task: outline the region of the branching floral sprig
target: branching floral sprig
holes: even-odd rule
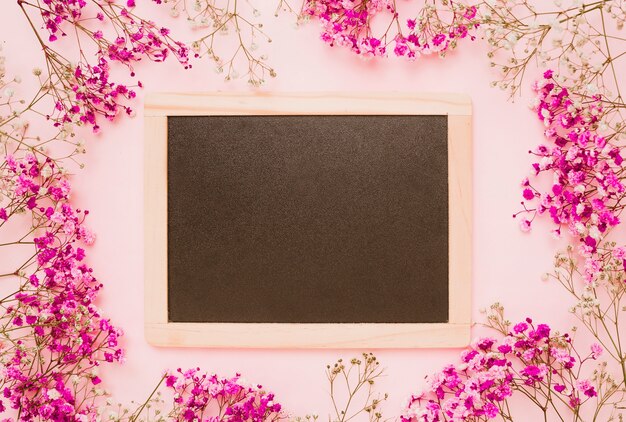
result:
[[[274,421],[285,419],[285,415],[281,412],[282,406],[274,400],[274,394],[264,391],[262,385],[248,385],[238,374],[231,378],[221,378],[216,375],[201,372],[199,367],[184,371],[179,369],[175,372],[168,373],[165,377],[165,385],[174,392],[173,407],[168,416],[169,420],[191,421],[196,420],[208,420],[242,422],[247,421],[253,422]]]
[[[535,176],[547,172],[553,180],[548,190],[535,187],[527,178],[523,183],[524,211],[525,216],[520,222],[523,229],[529,230],[536,215],[547,214],[556,225],[555,233],[560,236],[562,225],[583,242],[586,255],[594,253],[599,242],[611,229],[620,223],[619,215],[624,207],[623,201],[625,190],[622,176],[624,165],[618,133],[600,130],[601,120],[605,113],[600,95],[589,97],[575,93],[557,84],[552,71],[546,71],[543,80],[535,86],[537,97],[534,108],[538,117],[546,127],[545,134],[548,144],[538,146],[532,153],[539,159],[533,166]]]
[[[117,342],[121,332],[102,315],[94,302],[102,286],[92,275],[92,271],[85,262],[85,245],[93,243],[94,237],[83,223],[89,212],[74,209],[69,201],[71,191],[66,166],[72,161],[81,164],[77,157],[85,151],[82,144],[76,140],[71,126],[63,125],[43,136],[30,134],[30,120],[42,118],[36,107],[49,96],[49,89],[42,86],[28,103],[16,95],[22,77],[8,78],[1,56],[0,83],[0,219],[0,255],[5,256],[22,256],[23,261],[12,264],[4,259],[0,277],[4,287],[0,305],[0,388],[3,393],[0,405],[1,412],[11,411],[19,420],[91,420],[97,412],[96,404],[104,392],[99,385],[98,369],[101,365],[122,360],[124,355]],[[36,76],[41,77],[41,71],[35,71]]]
[[[271,43],[271,39],[264,31],[263,24],[258,21],[260,11],[249,4],[245,4],[240,0],[221,2],[214,0],[163,0],[170,8],[171,15],[175,17],[183,15],[195,31],[200,33],[199,37],[191,43],[191,48],[197,57],[206,58],[214,62],[218,73],[225,74],[226,81],[243,77],[253,86],[258,86],[264,83],[267,77],[276,77],[276,72],[267,62],[267,55],[259,52],[261,43]],[[236,44],[233,50],[228,51],[221,48],[219,38],[230,34],[236,38]],[[243,75],[238,72],[239,67],[248,67]]]
[[[70,202],[71,191],[68,172],[74,163],[80,164],[79,155],[85,153],[83,143],[75,140],[74,121],[68,121],[50,130],[46,137],[31,134],[30,121],[42,118],[37,108],[51,93],[40,70],[34,72],[42,85],[30,102],[17,99],[21,77],[7,78],[4,57],[0,57],[0,212],[0,253],[4,256],[24,256],[23,261],[13,264],[4,261],[0,276],[4,287],[0,307],[0,413],[8,412],[19,420],[66,420],[85,421],[100,420],[107,411],[112,419],[122,421],[185,419],[192,402],[173,402],[170,411],[159,411],[156,405],[163,402],[159,387],[170,382],[172,375],[165,376],[146,401],[132,410],[112,412],[106,392],[102,389],[98,369],[105,364],[123,361],[124,356],[118,340],[122,332],[103,316],[95,303],[102,285],[94,277],[91,269],[86,263],[86,247],[94,242],[94,236],[83,223],[89,212],[75,209]],[[221,415],[219,420],[252,421],[279,419],[272,411],[279,412],[279,403],[270,403],[271,394],[239,382],[237,377],[229,380],[215,379],[206,383],[207,388],[214,381],[221,383],[225,392],[215,399],[230,416]],[[195,387],[184,392],[200,397]],[[213,410],[206,407],[206,415]]]
[[[493,84],[514,94],[520,90],[529,67],[552,68],[570,90],[579,93],[591,91],[590,96],[602,92],[605,102],[617,101],[623,103],[617,82],[616,64],[623,56],[625,39],[621,33],[623,27],[625,3],[621,0],[559,1],[552,3],[535,3],[524,0],[483,1],[479,6],[480,18],[490,50],[488,54],[492,66],[501,72],[501,80]]]
[[[516,415],[508,401],[514,394],[522,395],[538,409],[544,420],[581,420],[581,410],[587,404],[602,409],[599,405],[614,404],[613,397],[619,389],[610,377],[603,372],[603,364],[590,380],[584,376],[583,367],[599,358],[603,349],[597,344],[592,345],[591,350],[582,354],[577,351],[569,334],[555,333],[547,324],[536,324],[529,318],[511,327],[509,322],[504,319],[502,306],[495,304],[488,318],[489,326],[498,332],[500,339],[488,337],[477,339],[471,347],[462,353],[460,363],[448,365],[440,372],[428,377],[428,388],[424,393],[410,397],[402,421],[422,421],[426,422],[447,421],[528,420],[528,409],[524,409],[523,415]],[[602,413],[602,417],[613,417],[616,410],[612,405],[608,415]]]
[[[576,316],[587,330],[604,349],[612,362],[616,364],[619,369],[614,375],[623,394],[626,393],[626,347],[624,335],[624,324],[626,324],[626,309],[623,304],[626,296],[626,275],[625,270],[626,248],[616,246],[615,241],[601,245],[597,258],[592,261],[597,268],[581,270],[572,247],[568,248],[567,252],[556,256],[555,261],[555,271],[546,275],[546,279],[558,281],[577,301],[569,310]],[[589,271],[594,275],[593,279],[589,279]]]
[[[22,78],[8,79],[3,65],[0,80],[0,147],[4,157],[0,165],[0,247],[4,256],[26,253],[25,260],[9,270],[5,268],[0,276],[6,289],[0,303],[0,343],[0,383],[3,393],[1,409],[13,408],[19,420],[71,420],[92,419],[97,412],[98,398],[104,395],[97,372],[101,364],[120,361],[124,356],[117,342],[121,332],[102,316],[94,302],[102,285],[92,276],[92,270],[85,263],[85,251],[80,244],[91,244],[95,238],[83,223],[88,212],[74,209],[69,202],[70,188],[66,169],[69,160],[77,162],[78,155],[85,152],[82,143],[75,140],[73,125],[85,123],[98,127],[95,118],[98,112],[112,118],[119,106],[118,96],[131,97],[130,91],[108,81],[108,65],[101,61],[97,67],[86,61],[86,52],[80,49],[82,62],[75,66],[48,45],[68,26],[89,33],[101,48],[97,53],[104,62],[116,57],[132,70],[132,64],[138,57],[122,58],[123,47],[122,38],[108,44],[103,36],[86,28],[82,12],[85,2],[48,2],[42,3],[19,2],[45,52],[47,71],[34,70],[41,86],[30,102],[16,99],[15,91]],[[30,134],[28,120],[40,118],[39,107],[50,97],[54,98],[56,130],[46,136]],[[134,26],[132,14],[116,17],[109,13],[119,6],[108,3],[102,5],[103,15],[119,21],[128,36],[134,27],[133,48],[138,49],[140,26]],[[49,32],[48,40],[44,41],[27,12],[28,8],[38,10]],[[27,229],[17,236],[14,230],[23,223]],[[85,76],[84,68],[93,73]]]
[[[123,6],[107,0],[18,0],[19,5],[42,49],[45,59],[45,72],[39,71],[43,76],[43,94],[52,96],[54,104],[51,111],[46,115],[59,127],[67,124],[90,125],[97,132],[100,127],[97,121],[99,116],[111,120],[121,112],[132,115],[134,110],[126,103],[137,95],[130,86],[110,80],[110,67],[115,61],[128,68],[131,76],[135,76],[133,65],[142,60],[163,61],[171,54],[177,58],[185,67],[189,67],[188,47],[181,42],[172,39],[167,28],[162,27],[133,13],[134,0],[128,0]],[[75,58],[68,58],[53,46],[58,37],[72,36],[80,54]],[[48,34],[47,40],[40,32],[34,13],[39,15]],[[136,86],[142,86],[138,80]]]
[[[96,387],[101,381],[95,370],[103,363],[121,361],[123,354],[117,343],[121,332],[102,316],[94,301],[102,285],[92,276],[92,270],[84,263],[85,251],[79,243],[91,244],[94,239],[93,234],[82,224],[88,211],[75,210],[69,203],[70,188],[68,180],[51,159],[40,160],[28,152],[21,160],[9,155],[0,167],[0,184],[2,188],[2,201],[0,209],[0,229],[9,222],[21,217],[31,219],[30,231],[18,239],[4,242],[0,247],[31,247],[35,252],[14,271],[0,275],[6,285],[13,284],[13,291],[0,300],[1,343],[0,362],[3,370],[0,382],[4,397],[10,407],[17,410],[19,420],[70,420],[95,414],[94,401],[104,393]]]
[[[153,421],[157,422],[174,421],[212,421],[247,422],[284,421],[288,419],[280,404],[275,402],[273,394],[264,390],[262,386],[249,384],[238,374],[231,378],[221,378],[216,375],[201,372],[199,367],[184,371],[180,369],[165,373],[150,395],[143,403],[131,406],[113,405],[109,399],[98,409],[100,418],[115,422]],[[166,402],[165,397],[171,397],[171,401]]]
[[[95,302],[101,286],[85,263],[85,251],[80,244],[92,244],[94,237],[83,223],[88,212],[74,209],[69,202],[70,190],[66,167],[68,161],[85,152],[82,143],[74,140],[74,125],[88,124],[98,130],[97,115],[111,119],[122,109],[131,114],[121,98],[134,98],[134,91],[109,80],[109,62],[119,61],[133,73],[133,64],[145,57],[157,61],[164,59],[171,50],[186,64],[186,48],[171,40],[166,30],[131,13],[132,1],[125,7],[109,2],[51,1],[18,2],[44,52],[47,70],[34,70],[41,86],[30,102],[16,99],[15,90],[22,78],[6,79],[4,65],[1,73],[0,88],[0,144],[4,158],[0,165],[0,247],[5,255],[10,249],[19,255],[31,249],[21,264],[2,274],[5,298],[0,299],[0,343],[0,383],[3,393],[0,409],[12,408],[19,420],[93,420],[97,414],[99,398],[106,394],[98,386],[101,381],[96,372],[100,364],[122,361],[123,353],[117,342],[121,332],[102,316]],[[51,96],[54,110],[46,116],[53,120],[57,129],[46,136],[30,135],[29,120],[40,116],[41,105]],[[80,57],[73,63],[50,45],[68,33],[76,37]],[[115,38],[106,37],[100,30],[92,30],[90,21],[111,23]],[[39,13],[48,34],[47,40],[40,33],[29,11]],[[86,39],[93,40],[97,62],[92,62],[82,43]],[[95,19],[87,18],[84,12],[90,8],[98,8]],[[23,223],[28,228],[14,239],[14,229]]]
[[[586,266],[587,276],[593,278],[593,257],[599,244],[620,222],[620,215],[624,207],[624,182],[623,135],[625,126],[624,101],[619,84],[620,76],[617,70],[626,55],[626,45],[623,31],[625,3],[621,0],[555,2],[555,6],[531,4],[524,0],[484,2],[479,8],[485,36],[490,46],[491,65],[501,71],[501,80],[493,84],[513,94],[520,91],[523,78],[530,66],[549,67],[543,78],[533,86],[536,96],[533,108],[544,125],[546,142],[530,152],[538,158],[533,165],[533,176],[523,181],[523,209],[520,224],[523,230],[530,230],[532,221],[539,215],[547,215],[556,225],[555,234],[560,237],[563,227],[582,243],[580,252],[591,261]],[[545,187],[539,176],[545,173],[551,181]]]
[[[447,51],[456,48],[459,40],[466,38],[476,39],[472,33],[479,25],[476,7],[452,0],[427,2],[410,18],[400,16],[394,0],[305,0],[302,12],[302,19],[318,19],[323,28],[321,39],[331,46],[339,46],[348,48],[355,53],[363,57],[387,56],[390,51],[396,56],[413,60],[422,55],[438,54],[443,57]]]
[[[326,373],[330,389],[330,397],[334,414],[328,418],[334,422],[346,422],[362,415],[366,415],[369,421],[383,421],[380,409],[381,404],[388,398],[387,394],[382,395],[375,393],[375,382],[383,375],[384,371],[376,357],[371,353],[364,353],[360,358],[353,358],[347,365],[342,358],[332,365],[327,366]],[[343,396],[340,391],[343,387],[346,399],[342,401]],[[355,406],[358,401],[364,404]],[[317,419],[316,415],[313,420]]]
[[[417,12],[398,11],[394,0],[304,0],[301,15],[303,19],[318,19],[323,26],[322,39],[329,44],[344,46],[363,56],[386,56],[390,50],[396,55],[414,59],[421,54],[438,53],[443,56],[447,51],[457,47],[458,41],[469,36],[473,40],[480,35],[489,45],[488,57],[492,66],[501,72],[501,79],[493,84],[515,95],[520,89],[529,66],[551,67],[573,91],[587,91],[589,87],[605,94],[603,101],[623,109],[623,101],[617,82],[616,63],[624,57],[624,37],[620,34],[626,18],[626,3],[622,0],[556,1],[554,6],[522,0],[490,0],[471,2],[448,0],[413,0],[410,5]]]
[[[595,407],[594,420],[608,408],[624,408],[626,403],[626,377],[623,327],[626,311],[624,304],[625,280],[625,249],[605,240],[624,223],[620,218],[624,207],[624,101],[619,84],[618,63],[626,54],[623,34],[624,2],[615,0],[557,5],[556,9],[539,11],[522,0],[506,7],[499,3],[494,6],[490,32],[486,34],[492,47],[491,58],[507,58],[503,66],[491,63],[502,71],[502,80],[497,85],[513,94],[519,91],[526,69],[535,64],[552,67],[534,87],[536,98],[533,107],[544,126],[546,142],[530,152],[538,158],[533,165],[533,175],[523,181],[523,211],[517,215],[524,230],[529,230],[536,216],[548,216],[556,226],[554,233],[560,237],[563,228],[577,240],[578,247],[569,247],[567,253],[557,255],[555,272],[545,277],[557,280],[572,296],[574,302],[570,309],[581,322],[586,333],[594,337],[608,355],[608,361],[595,376],[604,383],[604,400],[599,400]],[[548,175],[548,183],[540,178],[540,174]]]

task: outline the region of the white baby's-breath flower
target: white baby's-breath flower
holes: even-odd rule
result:
[[[601,234],[597,226],[594,225],[589,228],[589,236],[590,236],[597,241],[600,240],[601,236]]]

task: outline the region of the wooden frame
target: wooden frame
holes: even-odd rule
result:
[[[467,96],[452,94],[392,94],[253,94],[214,93],[210,94],[148,94],[145,105],[144,220],[145,230],[145,334],[148,343],[159,346],[196,347],[315,348],[394,348],[463,347],[469,343],[471,318],[472,238],[472,169],[471,102]],[[448,115],[449,211],[449,323],[351,324],[221,323],[173,323],[168,321],[167,284],[167,116],[208,115],[295,115]]]

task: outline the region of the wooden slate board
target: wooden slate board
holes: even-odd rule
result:
[[[168,286],[169,322],[368,323],[448,322],[448,217],[447,116],[436,116],[181,116],[168,118]]]
[[[471,320],[472,233],[471,104],[466,96],[455,94],[300,94],[236,93],[182,94],[148,94],[145,105],[144,235],[145,243],[145,333],[147,341],[156,346],[194,347],[333,348],[463,347],[469,343]]]

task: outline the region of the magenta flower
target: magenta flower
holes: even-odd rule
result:
[[[355,53],[366,57],[385,56],[389,45],[393,44],[393,51],[396,56],[412,60],[423,54],[438,53],[442,55],[448,50],[456,47],[456,41],[467,37],[471,30],[478,28],[477,7],[450,2],[441,6],[446,10],[437,10],[432,7],[426,7],[420,11],[419,18],[406,19],[406,36],[403,32],[398,12],[393,1],[388,0],[352,1],[330,0],[306,0],[303,15],[317,19],[322,25],[321,39],[331,46],[340,46],[348,48]],[[371,24],[376,19],[380,19],[382,15],[388,17],[391,21],[386,32],[381,35],[372,36],[375,32]],[[451,13],[451,18],[445,20],[441,17]],[[472,34],[471,39],[476,39]]]
[[[144,59],[160,62],[173,55],[185,68],[189,68],[189,48],[184,44],[171,38],[169,30],[136,15],[130,10],[136,5],[134,0],[127,1],[122,6],[111,0],[46,0],[34,9],[43,18],[44,28],[49,32],[49,41],[52,45],[59,37],[66,37],[65,27],[74,28],[78,33],[76,37],[92,41],[96,51],[93,61],[89,60],[90,54],[81,54],[81,59],[76,63],[70,63],[50,45],[41,44],[47,62],[53,88],[49,92],[54,98],[54,108],[48,116],[58,127],[69,123],[89,125],[97,132],[100,128],[98,121],[100,116],[110,120],[123,113],[131,115],[134,111],[126,104],[136,96],[135,91],[111,79],[111,63],[118,63],[128,68],[131,78],[135,76],[133,65]],[[90,30],[93,20],[108,25],[117,36],[113,38],[105,36],[101,29]],[[25,12],[31,7],[30,3],[20,3]],[[135,86],[142,86],[139,80]],[[82,43],[77,45],[82,49]]]
[[[556,336],[551,335],[551,328],[545,324],[533,325],[532,320],[528,319],[515,325],[512,331],[499,340],[492,338],[482,338],[473,343],[471,347],[462,353],[459,364],[446,366],[443,370],[429,377],[429,388],[424,393],[412,396],[407,405],[402,417],[403,422],[472,421],[498,418],[502,409],[506,409],[505,401],[513,395],[514,391],[523,390],[532,395],[536,394],[533,390],[552,390],[556,393],[567,396],[566,399],[576,407],[583,404],[576,392],[581,392],[589,398],[596,392],[590,381],[582,379],[578,380],[574,366],[576,361],[569,336],[565,334]],[[571,384],[573,379],[577,385]]]
[[[91,268],[84,264],[85,250],[76,244],[83,239],[86,229],[83,224],[87,212],[74,209],[68,202],[70,191],[69,183],[51,159],[39,160],[31,153],[21,159],[7,157],[4,165],[0,166],[0,183],[7,187],[8,201],[4,208],[7,221],[27,211],[31,215],[35,232],[33,240],[35,251],[31,273],[25,275],[18,292],[6,299],[10,305],[4,306],[6,318],[22,331],[13,343],[2,351],[4,370],[2,381],[3,396],[12,408],[20,410],[21,420],[78,420],[89,415],[94,416],[93,396],[85,385],[98,385],[101,379],[91,372],[103,363],[120,361],[123,355],[118,343],[121,332],[101,316],[94,302],[102,285],[93,277]]]
[[[247,385],[241,382],[239,374],[232,378],[220,378],[215,375],[200,372],[199,367],[185,371],[178,369],[176,373],[167,373],[164,378],[166,386],[174,391],[174,409],[171,416],[178,420],[196,420],[207,413],[207,409],[214,402],[217,406],[218,412],[214,420],[222,420],[246,422],[261,422],[282,419],[281,404],[274,402],[274,394],[265,392],[260,385]]]
[[[554,72],[550,70],[544,73],[544,80],[536,85],[537,99],[536,111],[538,118],[546,125],[545,135],[550,144],[538,146],[532,153],[538,160],[532,165],[536,174],[548,173],[554,181],[548,189],[533,188],[527,180],[524,184],[523,195],[526,202],[522,213],[532,214],[525,221],[532,222],[535,215],[547,215],[557,227],[558,233],[563,225],[583,243],[586,255],[595,253],[599,242],[611,227],[615,227],[620,221],[618,216],[621,209],[619,200],[626,190],[619,176],[623,163],[620,148],[598,131],[599,117],[603,112],[601,98],[596,96],[584,101],[572,96],[566,88],[559,87],[554,79]],[[527,230],[525,222],[521,227]]]

